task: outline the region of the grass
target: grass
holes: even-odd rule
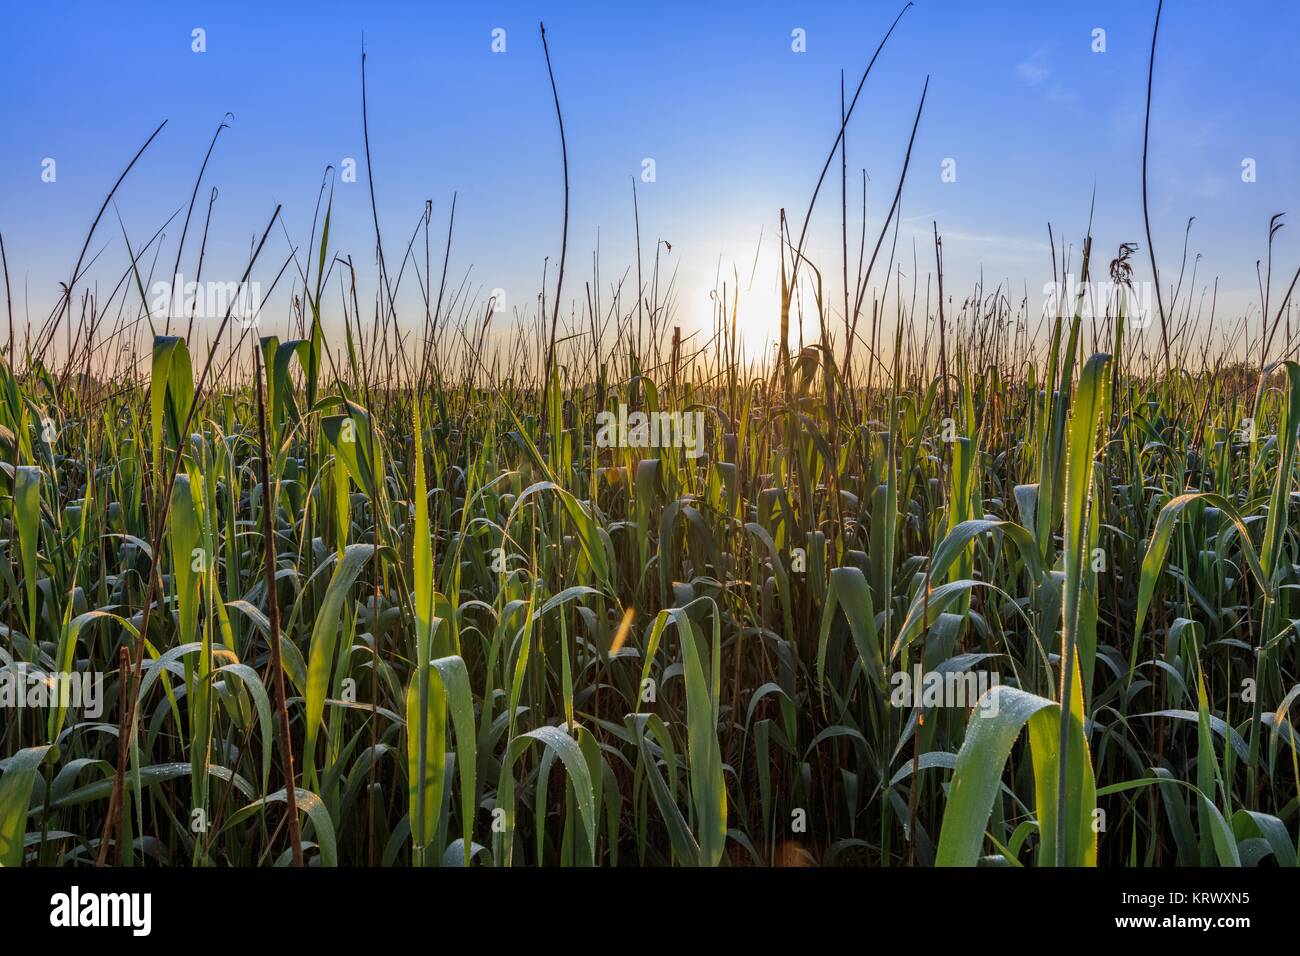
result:
[[[1161,302],[1161,349],[1153,359],[1125,316],[1124,283],[1101,321],[1085,318],[1081,299],[1046,317],[1044,345],[1028,311],[982,289],[932,312],[867,286],[875,256],[844,296],[844,332],[833,331],[819,271],[784,233],[779,351],[759,362],[744,357],[735,289],[720,289],[711,337],[681,335],[658,275],[604,301],[598,265],[571,321],[561,322],[562,271],[547,310],[492,335],[493,305],[474,307],[411,250],[432,225],[428,207],[395,274],[379,259],[378,298],[363,310],[351,261],[331,250],[328,193],[304,261],[284,261],[296,292],[284,339],[224,319],[208,340],[169,334],[185,316],[148,314],[138,265],[157,250],[133,247],[120,284],[104,302],[66,292],[48,323],[0,365],[0,661],[12,674],[104,676],[103,715],[64,706],[4,709],[0,751],[0,865],[259,865],[1296,865],[1300,763],[1291,712],[1300,696],[1294,478],[1300,427],[1300,364],[1265,361],[1279,320],[1261,330],[1259,367],[1211,361],[1192,314]],[[618,408],[703,414],[703,448],[604,446],[596,441],[598,414]],[[994,708],[895,704],[890,685],[917,666],[930,673],[995,672]],[[398,314],[397,289],[413,273],[423,315]],[[132,327],[152,329],[152,349],[134,354]],[[242,276],[256,269],[278,208]],[[325,314],[337,310],[342,336],[327,336]],[[1123,279],[1130,248],[1111,264]],[[61,328],[70,347],[49,351]]]
[[[1049,393],[990,369],[978,377],[959,346],[953,410],[937,407],[938,382],[908,376],[872,393],[843,380],[827,349],[806,348],[789,378],[710,387],[684,363],[657,381],[621,351],[606,357],[603,375],[543,405],[542,389],[464,382],[425,390],[400,382],[377,388],[352,356],[328,382],[303,382],[323,337],[304,349],[268,342],[266,422],[249,387],[202,392],[186,440],[179,439],[193,396],[187,345],[159,337],[152,383],[97,396],[60,387],[50,371],[3,378],[7,424],[4,663],[18,670],[106,672],[106,717],[84,720],[72,709],[9,711],[0,799],[4,862],[76,863],[98,858],[119,757],[127,755],[111,853],[125,862],[260,864],[291,859],[282,803],[291,769],[309,861],[361,863],[977,863],[1070,863],[1295,861],[1296,753],[1288,706],[1295,701],[1294,536],[1287,522],[1296,416],[1293,390],[1264,389],[1258,451],[1232,437],[1253,400],[1216,377],[1117,377],[1104,353],[1086,362],[1077,386],[1061,355],[1041,374],[1067,386]],[[594,446],[595,412],[611,403],[708,408],[707,454]],[[951,708],[891,707],[889,677],[920,659],[928,669],[996,665],[1003,703],[995,720]],[[142,639],[143,608],[154,568],[157,605]],[[943,417],[966,423],[959,443],[942,441]],[[34,421],[57,420],[58,443],[41,443]],[[835,387],[841,419],[830,419],[825,390]]]

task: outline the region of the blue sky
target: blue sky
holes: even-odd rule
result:
[[[664,265],[678,270],[677,318],[688,326],[707,320],[714,276],[736,264],[746,281],[763,231],[757,277],[742,302],[742,321],[758,339],[774,328],[777,210],[800,220],[838,124],[840,69],[851,88],[901,3],[847,3],[474,4],[252,3],[23,6],[11,8],[0,41],[0,82],[7,95],[0,135],[0,215],[18,311],[40,322],[66,279],[98,205],[127,160],[162,119],[168,125],[117,194],[117,207],[133,243],[142,242],[187,200],[212,131],[227,110],[235,116],[215,152],[204,183],[219,187],[204,277],[238,278],[250,245],[279,201],[292,241],[305,246],[323,169],[352,156],[361,168],[357,183],[336,185],[332,246],[373,276],[373,240],[361,129],[359,55],[364,31],[376,189],[389,266],[399,259],[427,198],[434,202],[434,235],[441,235],[453,192],[460,193],[450,276],[483,291],[505,288],[510,307],[533,301],[546,257],[558,256],[561,209],[559,146],[537,26],[544,19],[565,117],[572,187],[568,295],[580,295],[599,233],[606,283],[634,264],[631,178],[653,157],[657,181],[638,185],[645,256],[659,237],[673,243]],[[1046,227],[1078,245],[1096,186],[1095,244],[1107,260],[1122,240],[1139,241],[1138,278],[1149,278],[1140,196],[1143,101],[1154,3],[972,3],[920,0],[907,12],[869,79],[849,130],[850,181],[869,172],[868,235],[874,236],[889,206],[922,83],[932,78],[903,201],[900,255],[910,273],[912,235],[917,236],[922,284],[932,258],[931,221],[943,232],[948,291],[960,295],[978,275],[1033,292],[1052,277]],[[1300,207],[1294,40],[1300,33],[1300,8],[1288,3],[1234,5],[1181,1],[1165,5],[1157,62],[1150,171],[1152,225],[1166,281],[1174,279],[1188,216],[1201,280],[1220,279],[1219,313],[1239,311],[1258,298],[1253,263],[1264,254],[1268,216]],[[829,276],[839,274],[838,176],[820,199],[809,250]],[[106,251],[90,278],[112,283],[128,260],[112,211],[91,246]],[[1299,221],[1278,237],[1275,287],[1300,258]],[[287,254],[288,242],[277,229],[261,277]],[[180,218],[169,231],[159,269],[169,270]],[[269,331],[283,331],[285,309],[269,308]],[[206,30],[206,53],[191,52],[191,30]],[[491,30],[506,30],[506,53],[493,54]],[[806,53],[790,49],[793,29],[806,30]],[[1240,181],[1244,158],[1255,159],[1257,181]],[[1092,53],[1092,30],[1106,30],[1106,52]],[[941,182],[941,163],[956,160],[956,182]],[[57,181],[40,179],[45,158],[56,159]],[[192,271],[198,238],[192,233],[185,262]]]

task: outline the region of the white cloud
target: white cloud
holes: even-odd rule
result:
[[[1050,69],[1042,64],[1031,61],[1024,61],[1017,66],[1017,73],[1031,85],[1038,85],[1049,75]]]

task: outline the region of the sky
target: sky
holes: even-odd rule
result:
[[[548,256],[552,295],[563,213],[560,144],[537,22],[544,21],[565,122],[571,195],[565,306],[582,292],[599,241],[605,290],[636,262],[632,185],[636,183],[645,270],[660,238],[661,269],[675,273],[676,320],[689,329],[711,321],[710,289],[741,275],[741,323],[751,344],[775,335],[779,210],[800,224],[839,124],[841,70],[851,91],[902,3],[357,3],[8,4],[0,37],[0,214],[18,326],[38,325],[61,293],[98,207],[126,163],[162,120],[167,124],[122,185],[90,246],[100,257],[85,281],[111,287],[129,263],[123,233],[138,247],[172,216],[156,271],[169,272],[184,211],[214,129],[231,113],[206,172],[181,272],[193,272],[209,188],[217,187],[203,278],[236,280],[277,203],[284,211],[256,277],[268,284],[293,243],[303,260],[325,168],[356,161],[356,183],[335,176],[330,252],[352,256],[363,276],[375,276],[375,244],[362,131],[360,55],[364,37],[374,189],[391,272],[429,200],[439,247],[454,193],[457,214],[448,281],[465,278],[480,300],[502,289],[508,313],[534,305]],[[868,252],[890,206],[923,84],[930,82],[900,209],[899,266],[910,283],[914,239],[922,287],[932,267],[934,222],[943,236],[945,287],[959,296],[978,279],[1035,295],[1053,278],[1047,228],[1079,249],[1095,193],[1094,246],[1107,261],[1125,240],[1139,243],[1134,278],[1150,279],[1140,200],[1143,117],[1154,2],[996,3],[919,0],[906,12],[868,79],[848,129],[850,237],[859,234],[862,170],[866,169]],[[1294,116],[1300,82],[1293,60],[1300,4],[1170,1],[1162,17],[1153,94],[1149,180],[1152,233],[1166,283],[1175,279],[1190,216],[1189,262],[1199,253],[1198,288],[1218,277],[1218,321],[1225,331],[1259,297],[1254,262],[1265,255],[1270,215],[1300,212],[1300,134]],[[807,251],[839,293],[840,203],[838,158],[814,214]],[[1300,222],[1281,230],[1275,247],[1274,302],[1300,259]],[[272,298],[262,316],[266,333],[287,333],[287,309]],[[495,30],[504,30],[504,52],[493,51]]]

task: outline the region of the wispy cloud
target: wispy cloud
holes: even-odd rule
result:
[[[1051,81],[1052,70],[1049,60],[1049,49],[1045,46],[1036,49],[1023,61],[1016,66],[1017,75],[1031,87],[1042,89],[1046,98],[1053,102],[1062,103],[1074,100],[1076,95],[1060,81]]]
[[[1046,48],[1039,48],[1032,53],[1030,57],[1018,64],[1016,69],[1019,76],[1032,86],[1037,86],[1041,84],[1047,79],[1051,72],[1050,67],[1046,62]]]

